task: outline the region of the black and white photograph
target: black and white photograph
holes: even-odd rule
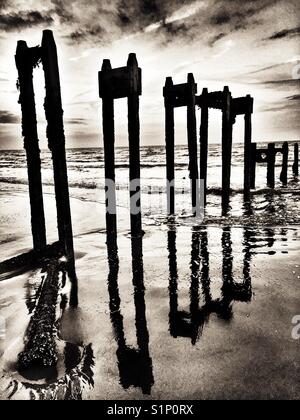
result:
[[[103,414],[141,418],[147,415],[199,416],[202,400],[300,400],[300,188],[299,167],[300,121],[300,0],[0,0],[0,400],[94,400],[104,402]]]

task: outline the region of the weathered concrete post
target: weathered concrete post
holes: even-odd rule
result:
[[[244,150],[244,198],[245,202],[250,200],[251,178],[251,152],[252,130],[252,124],[253,102],[253,98],[249,95],[247,95],[247,110],[245,114],[245,127]]]
[[[268,143],[268,149],[267,168],[267,183],[268,187],[274,189],[275,185],[275,166],[276,154],[275,145],[274,143],[270,143],[269,145]]]
[[[175,186],[174,184],[175,180],[174,153],[175,149],[174,130],[174,107],[171,98],[170,91],[173,85],[172,77],[167,77],[166,79],[165,86],[163,92],[164,96],[165,112],[165,135],[166,157],[167,184],[167,209],[168,215],[174,215],[175,211]]]
[[[294,155],[293,172],[294,176],[298,177],[299,175],[299,147],[298,143],[295,143],[294,146]]]
[[[289,149],[287,141],[286,143],[285,141],[282,147],[282,169],[280,177],[280,180],[285,187],[287,185],[288,177],[288,161]]]
[[[251,189],[255,189],[256,183],[256,155],[257,145],[256,143],[252,143],[251,145],[250,162],[250,187]]]
[[[63,121],[63,114],[57,53],[56,47],[52,31],[46,30],[43,31],[42,46],[42,62],[44,71],[46,95],[44,104],[47,123],[47,135],[49,147],[52,153],[57,213],[59,240],[63,248],[70,267],[74,266],[74,256],[73,239],[71,217],[69,194],[66,159],[65,144],[65,139]]]
[[[20,101],[22,112],[22,134],[24,137],[24,146],[27,158],[28,178],[31,213],[31,225],[33,241],[33,246],[35,251],[43,250],[46,246],[46,234],[44,210],[41,173],[41,165],[39,143],[37,128],[36,113],[33,83],[33,68],[39,57],[40,52],[38,48],[28,48],[25,41],[18,41],[15,59],[18,72],[20,93]]]
[[[191,180],[192,198],[192,205],[194,214],[198,214],[200,201],[199,188],[198,158],[197,149],[197,138],[196,115],[195,110],[196,100],[197,86],[195,83],[193,74],[189,72],[187,80],[187,135],[188,139],[189,159],[189,175]]]
[[[232,142],[232,133],[233,125],[231,109],[231,103],[232,99],[231,94],[228,87],[225,85],[223,93],[223,103],[222,130],[222,207],[223,213],[227,212],[229,205],[230,190],[231,168]]]
[[[115,174],[115,137],[114,114],[114,97],[104,90],[102,94],[102,113],[103,135],[105,170],[106,207],[106,220],[107,234],[112,236],[112,238],[116,238],[117,229],[116,208],[116,197]],[[109,60],[104,59],[101,71],[102,73],[111,71],[112,68]]]
[[[129,76],[130,80],[129,84],[128,107],[128,123],[129,145],[129,166],[130,188],[130,200],[131,222],[131,231],[134,236],[138,236],[141,235],[142,228],[141,213],[141,203],[140,180],[140,133],[139,110],[139,96],[141,93],[141,74],[135,54],[131,53],[128,58],[127,66],[129,71]]]
[[[207,174],[208,152],[208,120],[209,116],[208,97],[208,91],[205,87],[202,92],[201,116],[200,135],[200,179],[203,180],[203,186],[204,190],[203,195],[204,201],[204,205],[206,205],[207,197]]]

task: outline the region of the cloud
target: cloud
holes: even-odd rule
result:
[[[276,104],[262,106],[259,110],[261,112],[288,112],[293,115],[296,116],[298,113],[300,109],[300,95],[296,94],[296,95],[289,96],[280,101]]]
[[[76,18],[75,17],[72,11],[73,10],[71,2],[64,0],[51,0],[51,2],[53,6],[53,11],[59,18],[61,23],[67,23],[72,21]]]
[[[278,32],[272,33],[274,34],[267,38],[264,39],[267,40],[280,40],[282,39],[296,37],[300,35],[300,27],[295,27],[297,28],[285,29]]]
[[[106,37],[107,33],[105,29],[99,25],[89,28],[76,30],[67,35],[66,38],[72,41],[79,43],[83,42],[81,41],[86,41],[95,37],[99,38],[99,39],[103,38],[103,43],[107,42],[107,38]]]
[[[273,64],[253,70],[237,76],[242,83],[253,85],[261,85],[267,88],[281,89],[285,89],[289,90],[292,88],[296,89],[297,94],[300,87],[300,78],[293,75],[296,61],[292,60],[282,62]]]
[[[210,39],[209,44],[211,47],[215,46],[216,43],[225,37],[226,37],[226,33],[222,32],[220,33],[219,33],[215,35]]]
[[[6,8],[9,4],[10,2],[7,0],[0,0],[0,10],[2,10]]]
[[[28,12],[8,13],[4,13],[0,15],[0,30],[7,32],[13,31],[40,25],[45,24],[49,25],[53,23],[53,18],[47,15],[43,15],[38,11],[30,11]]]
[[[257,69],[247,73],[247,75],[252,75],[259,74],[272,70],[277,69],[281,67],[286,65],[288,63],[277,63],[275,64],[261,68]]]
[[[210,47],[214,47],[216,43],[225,37],[236,32],[252,29],[257,26],[263,26],[265,22],[268,9],[273,7],[281,0],[253,0],[246,2],[242,2],[239,0],[215,0],[199,1],[190,2],[188,6],[181,6],[175,11],[170,10],[170,7],[165,9],[167,13],[161,13],[161,19],[151,23],[144,31],[156,34],[163,44],[172,43],[183,40],[188,41],[194,41],[198,40]]]
[[[20,120],[19,119],[17,116],[7,111],[0,110],[0,124],[18,124]]]
[[[261,82],[257,82],[258,84],[262,84],[266,86],[282,88],[287,87],[294,87],[299,88],[300,86],[300,79],[294,79],[290,78],[292,79],[273,80],[265,80]]]
[[[274,5],[280,0],[252,0],[244,3],[238,0],[104,0],[51,0],[28,2],[29,6],[34,3],[36,11],[23,10],[26,5],[25,1],[18,1],[14,7],[9,0],[2,0],[0,6],[5,11],[0,17],[0,30],[11,31],[37,25],[58,23],[63,36],[68,43],[108,45],[114,41],[125,37],[139,35],[151,38],[159,44],[165,45],[171,42],[192,41],[200,40],[212,48],[222,38],[236,31],[242,30],[251,25],[257,24],[257,17],[260,12]]]
[[[82,125],[86,124],[87,121],[83,118],[78,118],[74,117],[76,118],[65,118],[64,121],[66,124],[73,125]]]
[[[295,94],[297,95],[294,95],[287,97],[287,100],[290,101],[296,101],[300,102],[300,94]]]
[[[212,26],[216,26],[220,27],[229,26],[229,32],[236,31],[242,29],[246,29],[250,25],[259,23],[258,16],[261,12],[278,2],[278,0],[262,0],[258,1],[252,0],[253,1],[242,2],[238,0],[229,0],[231,1],[220,0],[215,3],[214,11],[210,18],[210,22]],[[256,21],[252,19],[255,17]]]

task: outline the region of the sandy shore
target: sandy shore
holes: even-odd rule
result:
[[[78,309],[58,307],[60,363],[55,384],[65,376],[66,343],[74,345],[81,354],[77,363],[84,365],[87,350],[89,354],[89,380],[79,380],[73,368],[70,376],[73,386],[81,387],[77,394],[84,399],[152,399],[281,398],[295,399],[300,397],[300,362],[299,351],[300,341],[292,338],[292,318],[300,312],[299,269],[300,230],[297,226],[245,228],[241,227],[224,228],[213,226],[202,227],[196,230],[188,226],[150,226],[144,223],[143,260],[136,261],[134,286],[132,273],[131,240],[128,233],[129,215],[125,208],[119,212],[118,265],[108,265],[103,205],[72,199],[72,205],[78,284]],[[5,331],[0,340],[1,367],[0,394],[2,399],[52,398],[48,383],[25,380],[16,370],[17,356],[24,346],[23,339],[30,317],[30,305],[33,301],[41,276],[39,269],[18,276],[0,277],[0,315],[5,321]],[[6,259],[31,248],[27,196],[21,193],[6,199],[5,206],[1,207],[1,260]],[[46,202],[49,239],[55,241],[55,209],[53,198],[49,195]]]

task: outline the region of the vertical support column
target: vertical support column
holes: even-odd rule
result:
[[[223,213],[227,213],[229,205],[230,189],[231,167],[232,143],[232,129],[233,127],[231,111],[231,94],[228,87],[224,87],[224,91],[222,125],[222,209]]]
[[[33,246],[35,251],[42,250],[46,245],[46,234],[41,175],[41,165],[39,143],[37,129],[36,113],[33,83],[33,62],[32,49],[29,49],[25,41],[18,41],[15,59],[19,77],[20,101],[22,112],[22,134],[24,138],[24,147],[26,152],[27,160],[28,179],[31,213],[31,225],[33,241]]]
[[[268,187],[274,189],[275,185],[275,163],[276,155],[275,144],[273,143],[269,143],[271,144],[268,144],[267,173],[267,183]]]
[[[140,175],[140,133],[139,110],[139,98],[141,82],[141,73],[138,67],[137,59],[135,54],[131,53],[128,59],[127,66],[129,71],[130,83],[130,90],[128,98],[128,122],[129,144],[129,167],[130,189],[130,201],[131,223],[131,232],[133,236],[139,236],[142,232],[141,209]]]
[[[299,147],[298,143],[295,143],[294,146],[294,155],[293,172],[294,176],[298,177],[299,175]]]
[[[107,235],[111,235],[110,241],[114,238],[116,239],[117,230],[116,207],[116,197],[115,174],[115,137],[114,114],[114,100],[111,94],[102,94],[102,113],[103,135],[104,152],[105,174],[106,207],[106,225]],[[106,71],[111,71],[111,66],[110,61],[105,59],[101,68],[102,73]]]
[[[244,150],[244,201],[250,201],[251,177],[251,152],[252,130],[252,118],[253,100],[250,95],[247,95],[247,99],[249,103],[249,107],[245,115],[245,127]]]
[[[257,145],[256,143],[252,143],[251,145],[250,164],[250,173],[251,171],[250,178],[250,187],[251,189],[255,189],[256,185],[256,159]]]
[[[288,177],[288,161],[289,149],[287,141],[286,143],[285,141],[282,147],[282,169],[280,177],[280,180],[285,187],[287,185]]]
[[[188,146],[189,152],[189,174],[191,181],[192,206],[194,215],[199,214],[199,180],[197,150],[197,138],[196,115],[195,111],[197,86],[195,83],[194,78],[192,73],[188,73],[187,86],[187,128]]]
[[[203,184],[204,190],[203,194],[204,200],[204,206],[206,205],[207,199],[207,174],[208,152],[208,119],[209,115],[208,100],[208,89],[204,88],[202,92],[201,109],[201,114],[200,137],[200,179],[203,180]]]
[[[49,147],[52,153],[57,213],[59,240],[61,243],[70,267],[74,267],[74,256],[73,239],[71,217],[69,194],[66,159],[65,144],[65,139],[63,121],[63,114],[57,53],[56,47],[52,31],[46,30],[43,31],[42,46],[42,62],[44,70],[45,80],[46,96],[44,105],[45,109],[47,124],[47,135]]]
[[[175,151],[174,128],[174,107],[169,92],[173,85],[172,77],[167,77],[166,80],[164,89],[165,117],[165,139],[166,155],[167,189],[167,209],[168,215],[174,215],[175,211],[175,160],[174,155]]]

